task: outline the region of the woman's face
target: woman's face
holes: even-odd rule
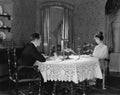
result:
[[[98,44],[100,43],[100,39],[98,37],[94,37],[95,42]]]

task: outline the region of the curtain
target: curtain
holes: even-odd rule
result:
[[[105,28],[106,26],[105,33],[105,43],[108,47],[110,51],[112,51],[114,47],[113,44],[114,46],[113,41],[113,30],[112,26],[113,20],[111,16],[110,15],[106,15],[106,23]]]
[[[50,9],[48,8],[44,8],[46,9],[42,9],[41,12],[41,27],[40,25],[41,29],[40,28],[41,32],[41,35],[43,35],[42,40],[42,51],[43,51],[47,54],[49,54],[49,46],[48,48],[49,44],[49,13]]]

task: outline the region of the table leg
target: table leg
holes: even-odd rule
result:
[[[56,84],[57,84],[55,80],[53,87],[53,90],[52,95],[56,95]]]
[[[87,80],[83,81],[83,85],[82,89],[83,91],[83,95],[87,95],[85,94],[86,86],[86,81]]]
[[[70,87],[70,91],[71,95],[73,94],[73,85],[71,81]]]

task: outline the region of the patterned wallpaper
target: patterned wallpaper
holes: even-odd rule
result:
[[[14,10],[13,23],[13,27],[12,31],[13,29],[13,34],[15,45],[18,47],[22,47],[25,43],[29,41],[29,37],[31,33],[35,32],[35,23],[36,17],[35,19],[36,15],[36,5],[35,0],[14,0],[14,8],[13,12]]]
[[[83,4],[79,4],[78,7],[77,5],[74,13],[74,28],[75,36],[76,40],[75,38],[76,45],[81,44],[85,42],[91,42],[95,41],[93,39],[94,34],[99,31],[103,31],[104,33],[105,27],[105,12],[104,8],[105,2],[98,0],[100,1],[96,0],[97,1],[92,0],[94,1],[87,3]],[[79,41],[78,39],[79,36]]]
[[[106,0],[54,0],[56,1],[65,2],[71,4],[73,4],[74,8],[73,17],[73,32],[74,36],[75,48],[75,50],[78,45],[78,44],[82,45],[85,42],[94,42],[93,37],[95,33],[99,31],[103,31],[104,33],[105,29],[105,8]],[[41,3],[49,1],[53,1],[51,0],[37,0],[37,2],[36,2],[38,7],[39,7]]]
[[[55,1],[68,2],[66,3],[73,4],[74,8],[73,18],[73,25],[74,25],[73,29],[75,44],[75,46],[76,48],[79,43],[80,45],[85,42],[93,42],[93,37],[95,33],[102,30],[103,32],[105,28],[105,6],[106,0],[53,0]],[[29,35],[34,32],[37,31],[36,28],[36,8],[39,7],[42,2],[49,1],[54,1],[52,0],[13,0],[14,2],[14,11],[13,9],[14,14],[13,29],[15,42],[17,46],[21,46],[25,44],[29,39]],[[78,40],[79,37],[79,42]]]

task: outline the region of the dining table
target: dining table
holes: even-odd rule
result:
[[[41,73],[43,77],[44,81],[44,82],[51,81],[73,82],[76,84],[80,83],[78,82],[83,82],[85,80],[90,80],[95,79],[97,78],[102,79],[102,73],[100,67],[98,58],[90,56],[91,55],[72,55],[68,57],[70,58],[68,59],[64,58],[66,57],[61,56],[53,57],[49,57],[46,62],[42,62],[36,61],[36,63],[34,64],[38,65],[38,69]]]

